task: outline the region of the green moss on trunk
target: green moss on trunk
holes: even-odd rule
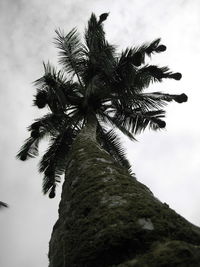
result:
[[[66,170],[66,177],[63,187],[61,202],[59,208],[59,218],[54,227],[50,243],[49,255],[50,263],[49,267],[89,267],[120,266],[177,266],[175,265],[150,265],[150,261],[158,253],[158,249],[152,250],[152,244],[173,244],[174,240],[178,240],[180,246],[188,242],[191,250],[196,246],[200,244],[200,230],[157,199],[153,195],[147,187],[140,183],[124,169],[111,159],[109,154],[104,151],[96,142],[94,138],[90,138],[86,133],[80,133],[73,145],[71,153],[71,157]],[[170,246],[162,245],[165,251],[166,258],[171,256],[167,249]],[[200,257],[199,249],[195,249],[195,257]],[[191,257],[191,262],[194,256],[191,252]]]

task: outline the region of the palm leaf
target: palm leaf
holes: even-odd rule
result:
[[[77,131],[73,130],[73,132],[71,128],[69,128],[59,134],[56,138],[52,138],[51,141],[50,145],[48,149],[42,158],[39,164],[39,171],[44,173],[43,186],[43,191],[45,195],[52,187],[56,185],[56,183],[60,181],[60,176],[64,173],[66,166],[66,160],[72,144],[73,140],[77,134]]]
[[[105,33],[103,29],[103,27],[101,23],[98,23],[96,16],[92,12],[92,14],[89,21],[88,22],[88,26],[85,32],[85,38],[86,44],[90,52],[91,53],[95,54],[102,50],[104,48],[105,42]]]
[[[67,80],[63,71],[58,71],[52,66],[48,62],[47,64],[43,63],[45,72],[43,76],[39,79],[34,82],[37,87],[37,91],[36,98],[36,100],[38,95],[42,92],[46,92],[47,96],[47,103],[53,113],[62,113],[67,110],[67,108],[73,104],[75,104],[74,103],[78,97],[74,90],[75,88],[80,90],[80,85],[78,88],[76,84],[76,83]],[[38,105],[35,99],[34,101],[34,105]]]
[[[30,131],[32,136],[32,132],[36,132],[35,138],[34,136],[30,137],[26,139],[24,144],[21,148],[16,157],[21,160],[24,161],[30,158],[32,158],[38,156],[38,145],[41,140],[46,136],[51,136],[55,137],[59,134],[61,130],[65,129],[68,126],[73,125],[72,121],[65,113],[64,115],[54,114],[49,113],[41,118],[36,119],[34,123],[33,123],[28,127],[28,131]]]
[[[141,94],[141,97],[144,98],[151,100],[152,102],[159,103],[159,102],[165,104],[163,103],[170,102],[173,100],[178,103],[182,103],[187,101],[188,99],[188,98],[184,93],[180,94],[168,94],[160,92],[153,92],[151,93],[145,93]]]
[[[104,122],[105,121],[110,123],[110,124],[118,129],[131,140],[133,141],[133,140],[137,141],[136,140],[132,134],[125,126],[121,120],[116,116],[113,116],[115,117],[109,115],[104,112],[102,117],[102,115],[100,115]]]
[[[134,51],[135,50],[131,48],[127,48],[126,50],[122,52],[120,57],[118,58],[118,62],[115,69],[115,77],[114,79],[120,83],[123,88],[123,89],[133,84],[134,79],[136,72],[136,68],[133,63]]]
[[[146,129],[148,127],[153,130],[157,130],[165,127],[165,122],[160,118],[164,118],[165,111],[163,110],[154,110],[143,112],[140,108],[136,109],[131,109],[126,108],[128,109],[122,111],[121,113],[117,113],[115,114],[115,118],[119,121],[121,121],[121,123],[127,130],[136,135],[136,134],[140,133]]]
[[[139,52],[143,54],[145,54],[149,56],[150,58],[152,54],[157,53],[164,52],[166,50],[166,46],[165,46],[161,44],[161,45],[159,44],[161,40],[162,39],[158,38],[156,39],[150,43],[146,43],[135,49]]]
[[[55,43],[59,49],[60,50],[59,55],[59,63],[63,65],[65,69],[65,71],[69,73],[76,74],[78,78],[80,83],[81,83],[80,76],[84,69],[84,60],[83,55],[84,57],[85,52],[84,48],[80,41],[79,36],[76,29],[74,28],[66,35],[60,30],[56,30],[57,37],[55,39]]]
[[[97,131],[97,139],[100,144],[113,158],[116,161],[122,166],[126,168],[128,170],[130,170],[131,167],[126,157],[124,150],[121,146],[120,140],[119,139],[117,135],[114,131],[115,130],[111,130],[107,132],[104,130],[100,124],[98,124]]]
[[[93,13],[88,23],[88,26],[85,32],[85,39],[87,47],[86,52],[87,53],[85,53],[87,57],[85,70],[83,74],[83,79],[86,85],[86,86],[93,77],[98,75],[100,79],[104,81],[104,82],[108,82],[113,74],[115,62],[115,48],[114,46],[109,44],[105,39],[105,34],[103,30],[102,24],[97,21],[96,17]]]
[[[135,76],[134,85],[136,88],[141,90],[145,88],[149,87],[150,83],[158,82],[162,82],[163,77],[164,78],[168,78],[169,68],[167,67],[160,67],[153,65],[146,65],[138,70]]]
[[[154,96],[151,96],[151,93],[134,93],[134,92],[129,96],[130,98],[128,104],[134,109],[139,109],[143,112],[146,112],[152,110],[157,110],[161,109],[167,105],[167,101],[163,98],[162,97],[158,98],[159,97],[155,98]],[[118,107],[118,110],[122,110],[128,106],[123,104],[121,108]]]
[[[16,156],[19,159],[23,161],[24,161],[30,158],[34,158],[34,157],[38,156],[38,140],[39,142],[38,138],[34,138],[30,137],[26,139],[24,143],[20,149],[20,150]]]
[[[28,130],[31,131],[35,130],[35,126],[39,132],[39,137],[42,138],[45,136],[57,136],[62,129],[70,125],[71,125],[72,122],[68,115],[64,114],[55,114],[49,113],[40,118],[34,120],[36,121],[28,127]]]

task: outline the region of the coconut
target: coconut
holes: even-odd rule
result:
[[[178,95],[175,97],[175,101],[179,103],[187,102],[188,98],[186,94],[182,93],[183,94]]]
[[[46,101],[40,99],[36,99],[34,102],[37,107],[40,108],[40,109],[45,107],[47,103],[46,102]]]
[[[99,18],[99,23],[101,23],[106,20],[109,14],[110,13],[104,13],[100,15]]]
[[[178,73],[174,73],[170,75],[170,78],[172,78],[176,80],[180,80],[182,78],[182,74],[177,72]]]
[[[164,45],[159,45],[155,50],[155,52],[160,53],[160,52],[164,52],[166,50],[166,46]]]
[[[55,87],[57,84],[56,80],[53,78],[51,74],[48,74],[44,77],[45,79],[46,84],[52,87]]]
[[[166,122],[162,120],[158,119],[157,122],[158,126],[161,128],[165,128],[166,126]]]
[[[21,155],[20,158],[21,161],[25,161],[27,158],[27,156],[25,155]]]
[[[37,130],[32,130],[31,133],[31,137],[34,138],[38,138],[39,136],[39,131]]]
[[[36,130],[39,131],[40,123],[38,122],[36,122],[32,124],[31,127],[32,130]]]
[[[132,62],[134,66],[138,66],[137,67],[141,65],[143,61],[143,56],[141,52],[137,52],[133,55],[132,60]]]
[[[55,187],[54,185],[51,189],[50,193],[49,194],[49,198],[54,198],[55,196]]]
[[[45,91],[41,91],[36,95],[35,104],[37,106],[39,107],[37,108],[44,108],[47,103],[47,92]]]

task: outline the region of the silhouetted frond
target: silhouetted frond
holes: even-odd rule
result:
[[[86,58],[85,64],[86,62],[86,67],[84,71],[82,76],[85,83],[87,87],[87,85],[93,77],[98,76],[102,81],[107,82],[109,81],[114,71],[115,59],[115,48],[114,46],[109,44],[105,39],[105,33],[104,33],[102,25],[97,21],[96,17],[93,13],[88,23],[88,26],[85,32],[85,39],[87,47],[86,52],[87,60]]]
[[[103,27],[101,23],[98,23],[96,16],[92,12],[92,14],[88,22],[88,26],[85,32],[85,40],[90,53],[98,53],[104,48],[105,40],[105,33],[103,29]]]
[[[48,63],[46,65],[44,62],[44,68],[45,72],[43,76],[39,79],[34,82],[37,87],[37,93],[35,97],[34,104],[40,108],[44,108],[47,103],[53,113],[62,113],[67,110],[68,107],[72,105],[76,102],[78,97],[76,93],[77,87],[80,91],[80,86],[75,83],[72,82],[67,80],[63,71],[58,71]]]
[[[34,80],[34,84],[37,88],[42,90],[43,89],[47,87],[47,86],[55,88],[58,84],[65,84],[68,80],[66,76],[65,77],[65,72],[61,70],[59,71],[55,70],[57,69],[49,63],[50,62],[46,63],[43,62],[44,71],[44,75],[40,78],[35,81]]]
[[[135,75],[136,75],[136,67],[134,64],[134,60],[135,50],[131,48],[128,48],[124,51],[123,51],[117,61],[117,63],[115,69],[114,77],[115,85],[117,82],[120,86],[122,90],[127,88],[128,87],[133,84]]]
[[[144,53],[150,57],[152,54],[157,53],[164,52],[166,50],[166,46],[161,44],[161,45],[159,44],[161,40],[159,37],[158,39],[156,39],[150,43],[148,43],[144,44],[137,48],[137,51],[143,53],[144,55]]]
[[[160,67],[153,65],[146,65],[138,70],[136,75],[135,76],[134,84],[136,88],[141,89],[143,89],[149,87],[150,83],[153,82],[161,82],[163,78],[169,78],[168,76],[169,68],[167,67]]]
[[[71,119],[68,115],[64,114],[55,114],[49,113],[40,118],[34,120],[36,121],[28,127],[28,130],[31,131],[38,131],[39,133],[40,138],[44,137],[46,135],[52,136],[56,136],[66,127],[67,127],[72,124],[72,120]]]
[[[34,157],[38,156],[38,138],[36,138],[30,137],[26,139],[23,146],[21,148],[16,157],[21,160],[24,161],[30,158],[34,158]]]
[[[122,121],[118,119],[118,117],[109,116],[108,114],[104,114],[104,117],[107,121],[108,122],[113,126],[119,129],[122,133],[128,137],[129,137],[130,140],[136,140],[132,134],[133,133],[129,132],[122,122]]]
[[[129,131],[135,134],[141,133],[143,131],[148,127],[153,130],[157,130],[165,127],[165,122],[160,118],[164,118],[165,111],[164,110],[160,110],[148,111],[145,112],[140,109],[129,109],[127,108],[120,113],[116,113],[114,119],[120,121],[122,125],[123,126]]]
[[[77,133],[78,132],[74,130],[74,131],[70,128],[69,128],[59,134],[56,138],[51,138],[50,146],[42,158],[39,165],[39,171],[44,173],[43,186],[43,191],[45,195],[52,187],[56,185],[57,182],[60,182],[60,176],[64,173],[66,166],[66,162],[73,140],[75,137]]]
[[[126,168],[128,170],[130,170],[131,167],[126,157],[125,152],[121,145],[120,141],[117,135],[114,131],[115,130],[111,130],[107,132],[102,128],[100,124],[99,124],[97,128],[97,139],[100,144],[113,158],[115,160],[122,166]]]
[[[61,63],[64,67],[66,71],[66,72],[70,73],[75,74],[79,77],[79,76],[82,72],[84,69],[84,62],[83,58],[84,54],[84,48],[79,39],[79,36],[76,29],[74,28],[66,35],[60,30],[56,30],[57,37],[55,39],[55,43],[60,50],[59,53],[59,63]]]
[[[158,104],[159,102],[164,104],[164,102],[169,102],[173,100],[178,103],[180,103],[187,102],[188,98],[184,93],[180,94],[169,94],[158,92],[154,92],[150,93],[145,93],[141,94],[142,97],[147,99],[153,102]]]

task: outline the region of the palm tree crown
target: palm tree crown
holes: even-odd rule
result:
[[[44,64],[44,75],[39,79],[35,81],[37,92],[34,99],[34,105],[40,108],[48,107],[49,113],[41,118],[36,119],[28,128],[30,132],[30,137],[26,139],[17,156],[21,161],[38,155],[38,144],[47,135],[50,139],[50,145],[40,162],[39,171],[44,173],[43,188],[44,193],[49,192],[49,198],[55,197],[55,188],[65,170],[71,144],[86,123],[95,122],[97,139],[98,143],[119,163],[129,169],[130,167],[114,130],[109,130],[104,127],[107,124],[118,129],[134,141],[136,135],[148,127],[154,130],[164,128],[166,125],[163,119],[165,115],[163,108],[167,103],[173,100],[179,103],[187,101],[187,96],[183,94],[178,95],[159,92],[145,93],[145,89],[153,82],[161,82],[164,78],[181,79],[181,73],[172,73],[168,67],[159,67],[155,65],[144,64],[146,56],[151,57],[152,54],[166,51],[166,46],[160,44],[161,39],[157,39],[150,43],[137,47],[127,48],[118,55],[115,47],[106,41],[102,23],[107,19],[108,13],[103,13],[97,21],[96,15],[92,14],[85,32],[84,38],[86,42],[82,43],[75,27],[66,35],[60,30],[56,30],[57,35],[55,42],[59,50],[59,62],[63,67],[58,72],[50,63]]]

